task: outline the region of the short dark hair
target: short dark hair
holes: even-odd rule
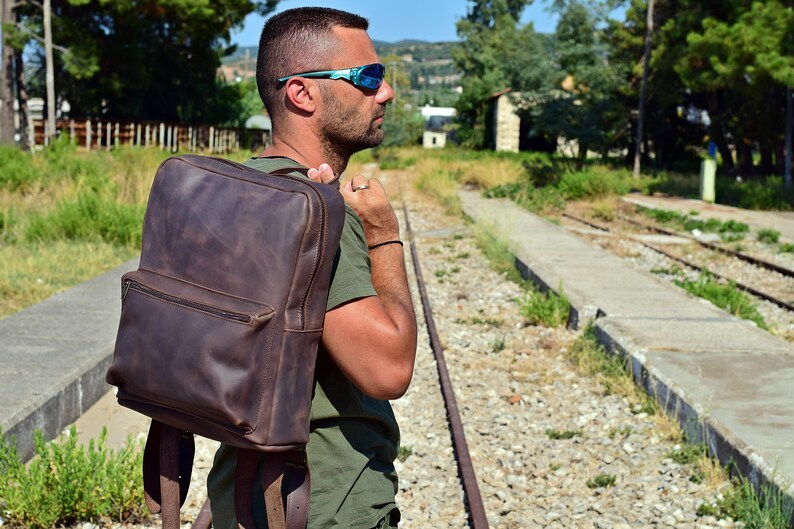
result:
[[[328,65],[324,62],[334,43],[329,37],[333,28],[338,27],[367,30],[369,21],[361,16],[332,8],[308,7],[287,10],[268,19],[263,28],[259,44],[256,77],[259,94],[271,118],[279,113],[278,94],[280,87],[277,79],[291,74],[320,69],[327,69]]]

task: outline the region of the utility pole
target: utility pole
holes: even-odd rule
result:
[[[790,190],[792,189],[792,175],[791,173],[792,165],[792,91],[790,85],[786,87],[786,117],[785,140],[785,158],[784,177],[785,189]]]
[[[2,77],[0,81],[0,132],[0,143],[7,144],[14,144],[15,139],[14,112],[13,108],[14,68],[13,64],[15,51],[4,41],[7,36],[0,31],[1,38],[0,43],[0,73]],[[10,24],[14,22],[13,11],[15,7],[15,0],[0,0],[0,24]]]
[[[51,0],[43,0],[43,13],[45,44],[46,82],[47,110],[47,124],[45,128],[45,145],[50,143],[50,141],[55,135],[55,109],[56,103],[55,99],[54,74],[53,53],[51,23]]]
[[[638,113],[637,136],[635,148],[635,155],[633,173],[634,178],[639,178],[640,174],[641,156],[641,152],[643,137],[644,115],[645,100],[647,80],[649,69],[651,43],[653,30],[653,20],[654,0],[648,0],[645,45],[643,63],[643,74],[640,93]]]

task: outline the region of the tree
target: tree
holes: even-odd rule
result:
[[[752,176],[755,171],[752,152],[755,145],[760,153],[762,174],[782,173],[783,160],[782,135],[785,128],[785,87],[794,86],[794,55],[791,48],[794,30],[794,11],[775,0],[765,2],[754,2],[748,10],[739,4],[723,18],[709,17],[703,20],[701,31],[688,34],[685,52],[676,63],[676,69],[685,85],[695,93],[705,95],[711,104],[709,114],[714,113],[730,132],[736,146],[739,170],[743,176]]]
[[[485,121],[489,99],[496,92],[507,87],[509,82],[509,77],[505,70],[506,57],[517,35],[517,23],[523,9],[532,0],[475,0],[470,7],[466,17],[457,22],[457,32],[462,42],[452,53],[456,64],[463,72],[462,84],[463,92],[456,105],[460,127],[459,136],[461,143],[470,147],[479,148],[485,146]]]
[[[410,92],[411,84],[410,79],[401,59],[394,54],[381,57],[382,62],[387,66],[387,78],[395,93],[395,99],[387,108],[383,126],[384,134],[383,146],[413,145],[418,143],[421,139],[425,121],[413,103],[405,96]]]
[[[619,65],[609,64],[605,46],[600,42],[597,20],[585,4],[574,0],[565,5],[555,33],[556,46],[555,50],[556,72],[553,76],[553,84],[546,96],[543,104],[535,107],[536,120],[540,128],[553,136],[559,136],[577,142],[577,168],[581,169],[589,150],[597,151],[606,156],[614,143],[614,138],[622,123],[622,110],[616,101],[616,94],[619,84]]]
[[[259,2],[252,0],[161,0],[157,2],[142,0],[52,0],[53,20],[53,38],[64,50],[54,58],[60,100],[69,100],[74,115],[134,119],[161,119],[191,123],[228,121],[237,109],[227,99],[239,91],[227,89],[215,76],[221,57],[234,49],[230,44],[230,31],[242,23],[246,15],[255,11],[265,15],[277,5],[278,0]],[[42,14],[31,2],[26,2],[22,10],[23,24],[34,32],[39,32]],[[33,83],[40,83],[40,79],[34,76]]]

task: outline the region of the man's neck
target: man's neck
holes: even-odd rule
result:
[[[273,157],[278,156],[290,158],[300,163],[309,168],[317,168],[323,163],[329,164],[332,168],[335,174],[339,175],[345,170],[350,157],[343,157],[319,146],[309,145],[303,145],[297,146],[289,142],[274,138],[273,143],[264,149],[260,156],[269,157]]]

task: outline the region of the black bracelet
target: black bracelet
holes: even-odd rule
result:
[[[403,247],[403,242],[400,240],[389,240],[369,246],[368,245],[368,250],[372,250],[379,247],[386,245],[393,244],[398,244]]]

